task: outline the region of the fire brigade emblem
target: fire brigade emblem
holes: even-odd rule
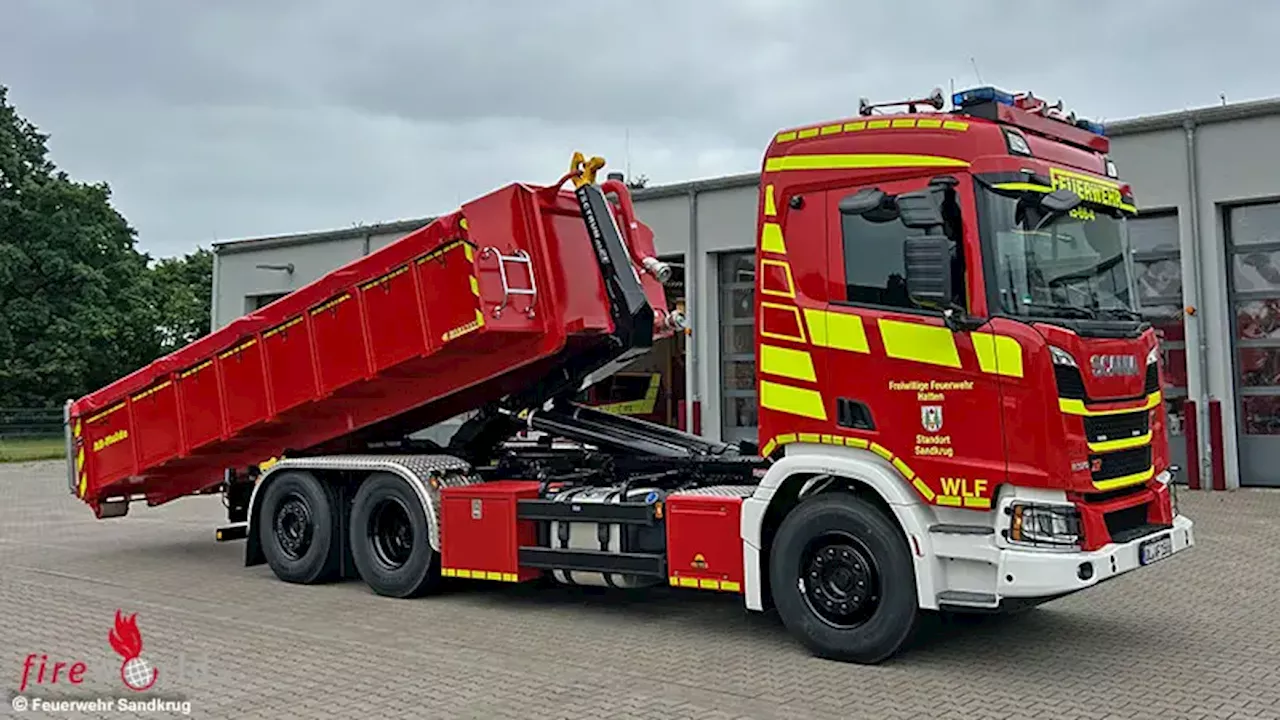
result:
[[[921,419],[923,428],[927,431],[933,433],[939,432],[943,426],[943,413],[942,406],[934,405],[921,406]]]

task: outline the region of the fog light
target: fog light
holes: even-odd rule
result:
[[[1082,581],[1088,581],[1093,577],[1094,573],[1093,563],[1089,562],[1084,562],[1079,565],[1077,574],[1079,579]]]

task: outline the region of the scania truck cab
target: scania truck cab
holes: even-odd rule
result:
[[[883,115],[866,102],[856,119],[786,130],[775,137],[764,160],[759,217],[757,348],[761,454],[775,459],[758,492],[743,504],[748,568],[769,566],[764,548],[779,549],[789,522],[771,523],[785,505],[844,478],[906,529],[919,603],[928,608],[990,610],[1051,599],[1168,556],[1193,544],[1192,523],[1174,507],[1157,335],[1135,310],[1125,222],[1136,210],[1129,187],[1118,178],[1102,128],[1029,95],[981,88],[955,94],[953,113],[916,112],[922,104],[941,108],[941,95],[904,104],[908,112]],[[831,533],[806,532],[798,568],[772,566],[774,583],[801,576],[797,597],[819,621],[809,624],[815,643],[857,625],[868,610],[862,580],[885,573],[865,540],[831,520]],[[760,606],[763,579],[748,583],[748,605]]]

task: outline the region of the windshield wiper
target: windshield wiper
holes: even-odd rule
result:
[[[1144,317],[1139,313],[1127,308],[1119,307],[1103,307],[1097,309],[1098,314],[1104,317],[1116,317],[1129,320],[1138,321],[1144,320]]]
[[[1084,319],[1094,319],[1098,316],[1090,309],[1082,307],[1033,302],[1021,302],[1020,307],[1044,313],[1050,317]]]

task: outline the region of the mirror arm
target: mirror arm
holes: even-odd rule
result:
[[[971,316],[958,306],[953,305],[943,311],[944,325],[953,332],[970,332],[978,329],[987,323],[988,319]]]

